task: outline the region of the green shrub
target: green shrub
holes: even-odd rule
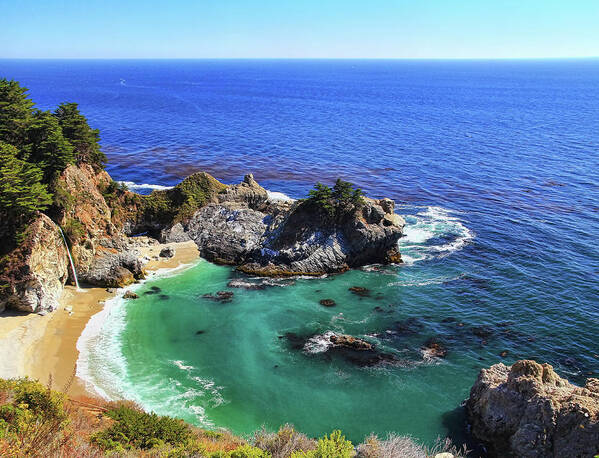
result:
[[[332,189],[320,182],[315,185],[313,190],[309,191],[309,196],[305,202],[312,205],[328,214],[330,216],[340,216],[359,208],[364,204],[363,194],[360,188],[354,188],[352,183],[337,179]]]
[[[103,449],[109,451],[117,451],[123,449],[138,449],[147,450],[167,444],[174,446],[184,446],[191,437],[191,431],[188,425],[181,420],[163,416],[159,416],[154,413],[149,414],[126,406],[120,406],[110,411],[106,414],[116,422],[109,427],[91,436],[91,441]]]
[[[248,445],[243,445],[234,450],[230,452],[230,458],[270,458],[271,454],[267,452],[262,450],[259,448]]]
[[[296,452],[291,455],[291,458],[352,458],[355,454],[353,444],[343,436],[339,430],[335,430],[327,438],[327,435],[320,439],[318,441],[316,450],[305,452]]]
[[[264,428],[254,433],[254,445],[259,448],[269,452],[275,458],[288,458],[293,452],[304,452],[312,450],[316,448],[316,441],[310,439],[304,434],[298,432],[290,425],[287,424],[279,428],[276,433],[266,431]]]

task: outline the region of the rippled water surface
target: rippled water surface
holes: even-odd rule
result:
[[[248,170],[267,188],[301,198],[317,179],[328,183],[339,176],[359,184],[371,197],[391,196],[408,224],[400,245],[405,263],[398,267],[362,270],[323,279],[304,279],[254,290],[228,287],[231,279],[245,280],[227,268],[202,262],[178,275],[152,280],[140,286],[140,300],[113,304],[87,334],[85,375],[109,395],[132,397],[147,407],[207,426],[225,426],[241,433],[290,422],[313,436],[339,426],[357,441],[372,431],[410,433],[426,442],[460,428],[460,406],[481,367],[531,357],[554,364],[559,373],[580,384],[589,375],[599,376],[598,306],[599,288],[599,60],[559,61],[0,61],[0,76],[21,80],[40,107],[49,108],[63,101],[77,101],[93,126],[99,128],[113,178],[134,183],[170,186],[194,170],[207,170],[227,183],[239,181]],[[393,366],[361,367],[333,352],[310,352],[288,336],[318,336],[327,332],[348,333],[367,339],[398,360]],[[420,348],[431,336],[441,340],[449,350],[445,360],[427,359]],[[235,292],[230,303],[218,303],[201,297],[223,289]],[[368,287],[370,294],[362,298],[347,291],[350,286]],[[334,298],[338,306],[327,309],[318,303],[322,298]]]

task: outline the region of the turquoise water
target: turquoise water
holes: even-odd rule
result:
[[[558,358],[555,348],[569,345],[571,335],[556,336],[556,327],[531,327],[529,322],[514,318],[526,314],[525,308],[508,309],[490,298],[509,297],[499,282],[483,279],[467,260],[479,236],[469,229],[466,215],[436,207],[422,208],[401,208],[407,219],[406,235],[399,244],[407,262],[401,266],[368,268],[319,279],[267,280],[264,289],[251,290],[227,286],[232,279],[263,285],[265,280],[245,278],[228,267],[214,265],[202,260],[181,272],[146,282],[137,289],[140,299],[112,303],[96,332],[84,343],[85,377],[103,390],[107,396],[134,399],[149,410],[176,416],[206,428],[226,427],[239,434],[249,433],[264,425],[272,429],[289,422],[313,437],[339,427],[357,442],[370,433],[399,432],[431,444],[439,434],[462,439],[463,417],[458,407],[467,396],[479,369],[502,360],[509,363],[521,357]],[[362,367],[331,351],[314,352],[320,347],[295,345],[285,337],[288,332],[301,336],[321,335],[331,330],[364,338],[398,359],[393,365]],[[439,338],[450,350],[446,359],[426,358],[420,348],[429,337]],[[230,302],[217,302],[202,296],[224,290],[235,292]],[[360,297],[347,290],[354,285],[370,289],[368,297]],[[321,298],[333,298],[338,305],[327,309],[318,303]]]

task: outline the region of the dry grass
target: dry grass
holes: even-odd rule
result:
[[[289,458],[293,452],[314,450],[316,447],[316,442],[305,435],[296,431],[291,425],[287,424],[279,429],[277,433],[271,432],[267,432],[264,428],[254,433],[253,444],[257,447],[270,453],[273,458]]]

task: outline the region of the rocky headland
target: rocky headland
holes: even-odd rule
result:
[[[396,243],[402,234],[403,219],[394,213],[394,202],[389,199],[375,200],[361,197],[360,203],[331,214],[310,200],[271,200],[267,191],[249,175],[238,185],[224,185],[208,174],[200,172],[188,177],[172,189],[157,191],[148,196],[132,193],[111,179],[105,170],[97,170],[87,164],[67,166],[55,182],[55,204],[44,213],[38,212],[24,232],[23,240],[2,258],[0,281],[0,311],[9,308],[30,312],[43,312],[55,310],[64,285],[74,279],[64,241],[68,242],[79,281],[85,284],[107,287],[123,287],[145,277],[144,265],[148,260],[139,250],[149,243],[172,243],[192,240],[197,246],[202,257],[212,262],[234,266],[240,271],[256,276],[284,277],[302,275],[319,276],[369,264],[401,262]]]

